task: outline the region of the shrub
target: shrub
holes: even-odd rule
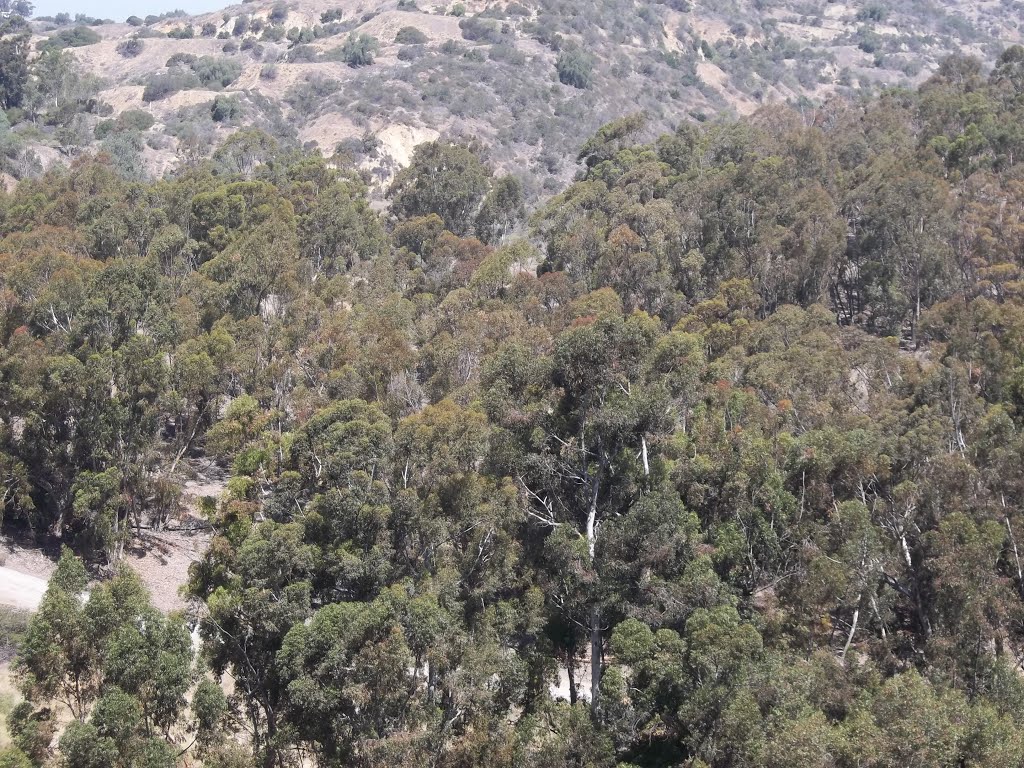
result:
[[[143,19],[135,15],[127,17],[126,22],[127,24],[134,27],[142,26],[144,23]]]
[[[321,14],[320,19],[321,23],[326,24],[342,20],[344,16],[344,13],[342,9],[331,9]]]
[[[180,39],[193,39],[195,36],[195,28],[190,24],[185,26],[179,27],[168,31],[167,36],[171,38]]]
[[[115,132],[117,126],[115,120],[109,119],[98,121],[94,129],[94,135],[96,139],[101,140],[111,133]]]
[[[240,46],[240,50],[248,52],[255,58],[261,58],[263,54],[264,50],[263,46],[258,43],[254,38],[248,38],[242,42]]]
[[[39,46],[41,49],[73,47],[81,47],[91,45],[100,42],[101,36],[87,26],[77,26],[73,28],[61,30],[55,35],[41,42]]]
[[[302,28],[294,27],[289,29],[286,35],[289,41],[296,44],[307,44],[313,42],[316,38],[315,31],[311,28],[306,27]]]
[[[474,17],[460,19],[459,25],[463,38],[470,41],[492,43],[497,43],[502,41],[502,35],[500,27],[498,23],[492,20],[486,20]]]
[[[147,103],[163,99],[179,91],[194,87],[198,83],[195,77],[191,72],[175,69],[170,72],[153,75],[146,84],[142,96],[143,101]]]
[[[200,35],[203,37],[214,37],[217,32],[217,28],[215,24],[211,22],[207,22],[203,24]]]
[[[236,18],[232,31],[233,36],[238,37],[245,35],[249,28],[249,17],[245,13]]]
[[[277,24],[284,22],[288,15],[288,7],[283,3],[276,3],[272,9],[268,17],[271,22]]]
[[[155,124],[155,118],[148,112],[144,110],[133,109],[122,112],[118,117],[116,121],[119,129],[126,130],[146,131]]]
[[[359,67],[372,64],[374,60],[374,55],[379,46],[377,40],[369,35],[352,33],[341,47],[340,52],[341,59],[351,67]]]
[[[123,177],[132,180],[141,180],[145,174],[144,165],[141,154],[143,146],[142,139],[138,133],[130,132],[122,132],[112,134],[105,138],[102,143],[100,149],[110,157],[114,169]]]
[[[489,54],[489,59],[493,61],[502,62],[514,65],[521,65],[526,63],[526,56],[512,45],[504,44],[498,44],[491,47]]]
[[[293,62],[312,62],[316,60],[317,56],[317,50],[310,45],[296,45],[287,53],[288,61]]]
[[[452,16],[457,17],[461,17],[465,15],[466,11],[465,6],[461,3],[455,3],[452,7],[449,13]]]
[[[872,31],[862,30],[858,44],[858,48],[866,53],[871,54],[875,53],[882,47],[883,43],[882,37]]]
[[[269,63],[264,65],[261,69],[259,76],[261,80],[272,81],[276,79],[278,74],[278,69],[276,65],[277,64]]]
[[[202,56],[190,66],[201,84],[207,87],[219,88],[226,87],[235,81],[242,74],[242,65],[237,61],[221,57]]]
[[[857,11],[856,17],[857,21],[884,22],[888,14],[888,10],[883,6],[876,4],[871,4]]]
[[[283,26],[277,25],[273,26],[265,27],[261,36],[261,40],[268,42],[278,42],[285,38],[285,30]]]
[[[286,97],[286,101],[296,112],[306,115],[310,115],[321,109],[324,103],[341,88],[341,83],[333,79],[324,78],[314,74],[304,82],[291,89]]]
[[[425,52],[424,46],[420,45],[408,45],[400,48],[397,54],[399,60],[408,62],[413,61],[423,56]]]
[[[197,56],[193,54],[182,52],[177,52],[168,59],[165,64],[168,69],[178,65],[190,65],[197,60]]]
[[[230,40],[222,46],[222,52],[226,54],[233,54],[238,52],[239,48],[238,44],[235,40]]]
[[[116,47],[116,52],[125,58],[133,58],[139,55],[142,51],[144,47],[143,41],[137,38],[121,41]]]
[[[395,39],[396,44],[409,45],[421,45],[428,42],[427,36],[418,28],[411,26],[405,26],[398,30]]]
[[[564,51],[560,54],[556,62],[556,69],[561,83],[580,89],[586,89],[591,85],[593,64],[591,58],[580,49],[575,47]]]
[[[236,97],[230,96],[217,96],[211,104],[211,116],[214,122],[226,122],[242,115],[243,109],[241,103]]]

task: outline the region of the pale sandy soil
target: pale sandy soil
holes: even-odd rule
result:
[[[185,609],[185,599],[180,593],[182,586],[188,581],[188,567],[200,558],[210,539],[209,533],[205,531],[188,532],[176,531],[150,532],[146,531],[125,554],[125,563],[137,573],[150,591],[154,606],[165,612]]]
[[[698,75],[702,81],[714,87],[728,103],[732,103],[738,114],[745,115],[754,112],[759,105],[753,100],[741,93],[735,92],[729,88],[729,79],[727,74],[715,64],[706,60],[698,61],[696,66]]]
[[[0,604],[12,606],[19,609],[33,611],[37,609],[47,586],[47,579],[23,573],[8,567],[0,567]]]
[[[150,592],[153,604],[164,612],[185,608],[185,601],[179,590],[187,582],[189,565],[201,557],[209,542],[211,534],[197,513],[202,497],[219,497],[225,488],[226,474],[210,462],[195,462],[186,467],[191,476],[183,484],[183,511],[179,518],[171,521],[168,530],[158,531],[142,530],[125,553],[123,562],[137,573]],[[45,591],[48,580],[55,569],[58,552],[55,547],[47,550],[30,542],[13,541],[5,536],[0,542],[0,604],[35,611]]]
[[[209,541],[210,535],[206,530],[176,531],[144,531],[126,551],[123,562],[137,573],[150,592],[153,605],[164,611],[180,610],[185,607],[185,600],[179,593],[181,586],[187,581],[189,564],[200,558]],[[30,546],[13,544],[5,541],[3,549],[6,553],[6,565],[0,568],[0,605],[7,605],[26,610],[36,610],[45,591],[49,577],[57,565],[55,561],[40,549]]]
[[[438,16],[420,13],[401,11],[385,11],[359,27],[360,32],[376,37],[383,47],[394,44],[395,36],[399,29],[406,26],[412,26],[423,32],[431,43],[441,43],[450,39],[461,40],[462,36],[458,18],[450,16]]]

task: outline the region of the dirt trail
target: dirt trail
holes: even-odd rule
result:
[[[208,461],[187,462],[185,470],[189,476],[183,484],[183,506],[180,516],[170,522],[169,530],[155,531],[142,529],[126,549],[123,562],[137,573],[149,591],[154,606],[165,612],[184,609],[185,601],[179,590],[187,582],[189,565],[201,557],[212,537],[198,511],[203,497],[219,497],[226,484],[226,473]],[[32,542],[0,540],[0,604],[31,610],[37,609],[55,567],[59,553],[54,547],[47,551]]]
[[[6,605],[25,610],[33,611],[37,609],[47,586],[47,580],[42,578],[21,572],[8,567],[0,567],[0,605]]]

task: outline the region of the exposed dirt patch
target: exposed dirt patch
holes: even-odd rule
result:
[[[399,29],[408,26],[414,27],[423,32],[432,43],[442,43],[448,39],[462,40],[462,36],[458,18],[449,16],[438,16],[422,13],[399,11],[387,11],[378,15],[358,28],[359,32],[375,36],[383,47],[394,44],[395,36]]]
[[[403,167],[408,165],[411,159],[414,148],[419,144],[436,140],[439,136],[439,132],[432,129],[397,124],[387,126],[376,134],[377,139],[381,142],[381,152],[389,156],[399,165]]]
[[[37,609],[47,586],[47,580],[39,577],[28,575],[7,567],[0,567],[0,605],[7,605],[22,610],[33,611]]]
[[[759,105],[748,97],[729,88],[727,74],[716,65],[708,61],[698,61],[696,67],[698,75],[702,81],[712,86],[723,98],[729,104],[741,115],[749,114],[755,111]]]
[[[210,533],[201,529],[194,529],[190,531],[147,531],[138,536],[125,554],[124,562],[135,571],[149,589],[154,606],[165,612],[184,609],[186,602],[180,591],[188,579],[188,570],[191,563],[199,559],[209,542]]]
[[[123,562],[138,574],[149,591],[154,605],[164,611],[179,610],[185,608],[185,601],[179,590],[187,582],[189,565],[201,557],[212,537],[199,511],[204,497],[219,498],[226,485],[227,473],[209,461],[193,461],[183,467],[187,478],[183,484],[182,513],[162,531],[140,530],[126,551]],[[59,542],[52,542],[44,546],[29,540],[16,540],[5,536],[0,542],[0,603],[30,610],[36,609],[56,565],[60,552]]]
[[[223,55],[221,50],[225,41],[208,38],[181,40],[166,38],[146,38],[142,40],[143,46],[141,53],[131,58],[125,58],[116,52],[116,46],[123,40],[130,39],[132,35],[126,34],[120,39],[108,39],[93,45],[69,49],[86,69],[101,77],[124,83],[134,79],[147,77],[164,68],[167,61],[174,53],[186,53],[198,56],[208,55],[213,56]]]
[[[59,555],[59,547],[52,547],[45,549],[38,545],[25,540],[17,540],[5,536],[0,543],[0,559],[3,566],[10,570],[45,581],[49,579],[56,567],[56,560]]]
[[[318,118],[303,128],[299,133],[300,140],[304,143],[311,141],[315,142],[320,149],[326,152],[332,150],[340,142],[347,139],[361,136],[367,132],[367,128],[358,125],[349,119],[337,113],[331,113]]]

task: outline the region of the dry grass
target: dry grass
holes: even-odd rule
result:
[[[7,746],[10,742],[10,737],[7,726],[7,719],[14,707],[20,702],[21,698],[13,679],[9,663],[1,663],[0,668],[0,748]]]

